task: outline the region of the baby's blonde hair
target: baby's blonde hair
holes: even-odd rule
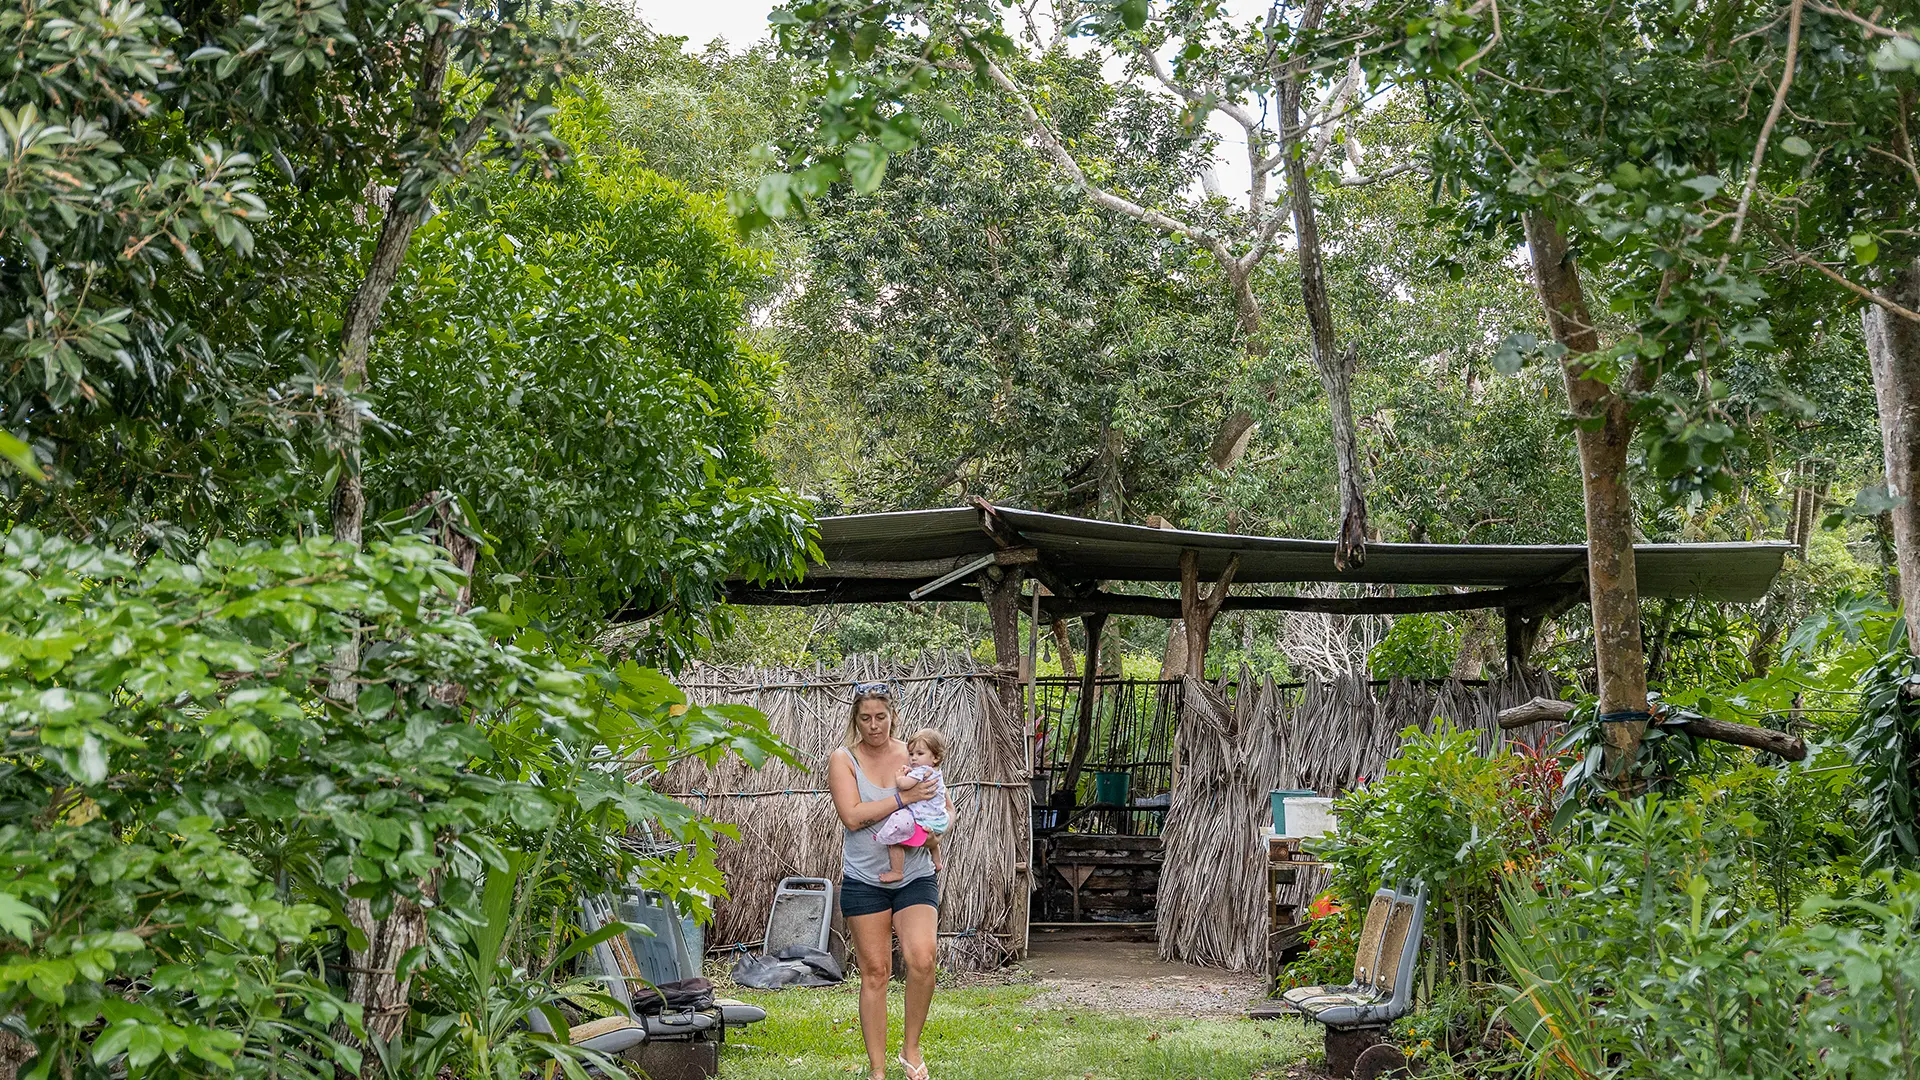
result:
[[[916,743],[923,744],[933,756],[937,764],[943,764],[947,755],[947,740],[939,730],[929,727],[916,730],[906,741],[910,751]]]

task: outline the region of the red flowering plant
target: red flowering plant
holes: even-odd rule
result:
[[[1330,891],[1317,897],[1307,908],[1306,951],[1279,972],[1276,989],[1283,990],[1298,986],[1343,985],[1351,980],[1354,960],[1358,945],[1359,927]]]

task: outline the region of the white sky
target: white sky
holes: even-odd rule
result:
[[[724,38],[732,49],[739,50],[749,47],[767,34],[766,17],[775,4],[769,0],[637,0],[636,7],[643,20],[656,31],[688,38],[691,45],[699,49],[717,37]]]

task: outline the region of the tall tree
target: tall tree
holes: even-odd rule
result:
[[[1304,302],[1313,328],[1312,351],[1333,420],[1340,501],[1337,562],[1342,566],[1362,562],[1367,532],[1364,487],[1351,402],[1353,355],[1337,347],[1312,202],[1313,176],[1323,169],[1361,85],[1357,67],[1342,67],[1339,78],[1320,79],[1304,43],[1314,40],[1324,9],[1315,1],[1298,21],[1279,3],[1252,27],[1235,26],[1212,5],[1181,6],[1149,28],[1147,4],[1088,5],[1098,16],[1084,19],[1079,5],[1060,5],[1049,36],[1029,17],[1025,39],[1040,53],[1060,46],[1068,34],[1087,31],[1106,57],[1120,60],[1131,80],[1151,80],[1186,104],[1195,131],[1216,108],[1234,120],[1247,135],[1249,192],[1245,212],[1218,203],[1146,198],[1113,185],[1101,163],[1092,173],[1066,139],[1042,95],[1023,83],[1029,62],[976,1],[856,5],[840,0],[797,0],[774,14],[787,47],[828,58],[842,91],[825,96],[813,139],[797,140],[789,161],[806,169],[765,177],[745,215],[751,221],[783,216],[845,174],[866,192],[877,186],[889,153],[915,144],[921,125],[914,112],[894,109],[909,92],[949,70],[973,70],[1009,96],[1058,170],[1096,204],[1209,251],[1237,314],[1243,347],[1251,358],[1264,350],[1262,309],[1252,286],[1253,276],[1287,224],[1294,223]],[[1224,418],[1211,445],[1213,464],[1229,469],[1247,446],[1252,417],[1241,410]],[[1285,176],[1286,199],[1269,199],[1269,191]],[[1357,174],[1330,182],[1368,182]]]
[[[937,93],[957,119],[930,122],[919,148],[892,160],[888,183],[870,197],[825,196],[795,232],[811,251],[800,294],[776,309],[777,342],[789,359],[776,447],[792,479],[838,508],[866,509],[950,503],[956,491],[1053,510],[1136,519],[1167,511],[1181,483],[1204,467],[1210,423],[1222,411],[1213,388],[1235,376],[1235,352],[1203,327],[1231,334],[1231,319],[1210,294],[1208,256],[1152,230],[1102,212],[1080,191],[1058,183],[1015,108],[989,89],[957,88]],[[1108,159],[1137,188],[1170,192],[1184,185],[1203,153],[1163,102],[1107,83],[1094,62],[1055,55],[1054,104],[1077,145]]]
[[[1631,544],[1635,534],[1626,470],[1634,444],[1671,497],[1693,497],[1731,485],[1724,466],[1745,440],[1744,421],[1728,413],[1722,366],[1735,360],[1764,362],[1777,343],[1759,299],[1832,305],[1834,297],[1805,291],[1797,277],[1841,277],[1821,259],[1849,242],[1838,200],[1810,200],[1799,173],[1820,142],[1837,158],[1871,159],[1878,138],[1858,122],[1899,96],[1859,47],[1861,32],[1839,8],[1815,14],[1807,4],[1628,4],[1598,19],[1589,5],[1569,1],[1502,11],[1493,7],[1420,9],[1391,5],[1354,13],[1342,29],[1362,38],[1381,75],[1420,87],[1438,122],[1433,165],[1444,186],[1467,193],[1467,223],[1524,236],[1551,332],[1548,341],[1517,335],[1500,352],[1508,368],[1539,355],[1563,368],[1581,452],[1602,712],[1619,722],[1607,726],[1609,768],[1617,776],[1635,757],[1647,708]],[[1784,390],[1762,405],[1792,404]]]

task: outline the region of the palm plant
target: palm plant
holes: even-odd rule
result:
[[[1525,1049],[1528,1070],[1538,1078],[1589,1080],[1613,1075],[1599,1014],[1583,990],[1579,966],[1567,944],[1542,917],[1545,908],[1530,882],[1511,876],[1502,881],[1499,893],[1503,917],[1493,928],[1493,949],[1513,982],[1496,986],[1505,1003],[1499,1014],[1508,1020]]]
[[[559,1007],[565,998],[584,998],[614,1009],[619,1005],[587,981],[559,981],[563,968],[572,958],[627,930],[626,923],[612,923],[576,941],[535,972],[513,960],[510,947],[523,924],[532,888],[518,889],[521,880],[534,881],[545,862],[544,853],[531,861],[518,852],[505,852],[505,863],[488,868],[476,919],[461,932],[443,927],[428,943],[430,961],[421,974],[429,989],[422,1023],[412,1036],[374,1046],[388,1077],[434,1076],[445,1066],[472,1080],[514,1080],[537,1068],[550,1076],[554,1067],[572,1080],[586,1080],[588,1067],[607,1075],[625,1075],[620,1065],[604,1053],[570,1045],[567,1041],[569,1026]],[[543,1015],[554,1034],[535,1031],[525,1021],[535,1010]]]

